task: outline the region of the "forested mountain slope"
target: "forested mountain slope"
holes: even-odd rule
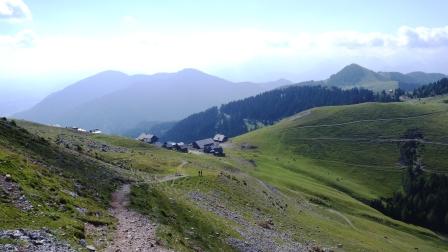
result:
[[[266,125],[270,125],[279,120],[310,108],[321,106],[332,105],[353,104],[365,102],[371,102],[380,98],[372,92],[365,89],[356,89],[344,90],[333,87],[311,86],[291,86],[266,92],[262,94],[226,104],[222,105],[220,108],[214,107],[203,112],[192,115],[174,125],[163,137],[167,140],[184,141],[188,142],[203,138],[209,137],[217,133],[222,133],[232,137]],[[384,97],[388,100],[396,100],[398,97]]]

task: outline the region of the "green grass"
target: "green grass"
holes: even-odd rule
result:
[[[159,237],[170,247],[180,251],[188,251],[195,248],[204,249],[210,251],[233,251],[225,242],[224,238],[231,236],[231,234],[236,235],[232,230],[227,227],[223,221],[209,213],[200,210],[180,198],[173,199],[165,190],[161,190],[155,186],[150,186],[147,184],[143,184],[132,187],[132,207],[143,213],[148,215],[157,220],[162,225],[158,232]]]
[[[380,92],[384,90],[394,90],[398,88],[399,88],[398,82],[396,81],[371,81],[367,82],[363,82],[357,85],[353,86],[346,86],[342,87],[345,89],[349,89],[357,87],[358,88],[363,88],[372,90],[376,92]]]
[[[25,148],[19,133],[9,139],[20,139],[2,151],[6,157],[17,155],[16,165],[27,167],[22,158],[32,156],[48,159],[55,167],[63,167],[67,175],[61,176],[56,171],[47,171],[42,178],[33,173],[22,179],[20,183],[30,195],[35,194],[42,198],[39,202],[64,200],[69,206],[81,205],[92,211],[105,211],[110,192],[116,187],[108,185],[126,180],[134,182],[131,195],[132,207],[160,223],[157,233],[162,243],[177,250],[184,251],[202,250],[206,251],[233,250],[225,244],[225,239],[232,237],[242,239],[239,230],[241,225],[206,206],[214,202],[227,211],[238,214],[251,226],[271,218],[277,231],[289,233],[293,240],[305,243],[313,240],[320,245],[339,251],[414,251],[416,247],[421,251],[447,251],[448,244],[430,230],[394,220],[371,208],[362,202],[380,197],[387,197],[400,188],[402,171],[398,163],[399,154],[396,143],[369,141],[373,139],[398,138],[409,128],[420,128],[424,133],[426,140],[448,142],[448,113],[427,114],[442,111],[448,111],[448,106],[441,97],[403,103],[382,104],[372,103],[347,106],[316,108],[309,115],[299,118],[288,118],[273,126],[260,129],[233,139],[232,147],[226,148],[227,156],[222,158],[205,155],[184,154],[161,149],[129,139],[115,136],[81,134],[67,129],[55,128],[27,122],[17,122],[30,132],[41,137],[32,145]],[[100,199],[97,203],[88,188],[76,200],[60,193],[50,197],[51,193],[46,191],[32,191],[28,185],[42,180],[46,188],[71,188],[75,179],[88,184],[101,175],[109,179],[99,184]],[[66,233],[75,238],[77,227],[84,221],[107,223],[114,222],[105,215],[97,220],[59,213],[56,209],[49,209],[39,225],[47,225],[56,230],[63,225],[71,227]],[[424,159],[429,170],[448,171],[446,156],[448,150],[443,146],[425,146]],[[0,214],[6,221],[0,225],[25,226],[37,221],[35,216],[25,216],[7,204],[2,205]],[[422,116],[414,119],[355,123],[342,126],[305,128],[302,126],[342,123],[359,120],[405,117]],[[72,149],[62,150],[65,146],[54,147],[54,141],[63,136],[82,148],[81,152]],[[120,151],[101,151],[90,146],[91,142],[124,148]],[[185,174],[184,178],[157,184],[155,179],[175,173]],[[215,200],[211,202],[195,202],[191,196],[196,193]],[[258,148],[242,150],[238,147],[245,142]],[[63,163],[57,159],[55,153],[68,159]],[[30,166],[31,171],[46,168]],[[7,169],[15,176],[26,176]],[[43,146],[50,154],[38,150]],[[199,170],[203,171],[204,177],[197,176]],[[0,142],[0,145],[7,146],[10,142]],[[14,224],[13,219],[24,220]],[[341,242],[343,249],[335,248]]]
[[[38,229],[46,227],[53,231],[58,238],[68,241],[77,249],[81,249],[79,243],[79,239],[88,239],[85,234],[84,223],[88,222],[94,224],[106,224],[113,228],[115,221],[108,213],[107,208],[109,204],[110,194],[123,179],[118,174],[111,170],[104,164],[81,154],[59,148],[48,140],[32,134],[25,130],[7,122],[0,122],[0,175],[10,174],[14,182],[18,184],[21,191],[33,205],[33,209],[27,212],[21,211],[11,204],[9,200],[0,200],[0,229],[7,229],[23,228],[32,229]],[[43,126],[41,130],[47,130]],[[83,212],[78,210],[83,208]]]
[[[399,155],[397,144],[369,141],[369,139],[390,138],[399,138],[408,128],[418,128],[423,131],[426,139],[433,141],[446,141],[448,129],[447,105],[442,102],[440,97],[417,102],[386,104],[372,103],[348,106],[328,107],[313,109],[309,115],[299,118],[288,118],[273,126],[254,131],[233,139],[233,148],[226,150],[233,156],[252,161],[255,165],[245,165],[245,171],[275,186],[284,192],[293,195],[299,195],[324,208],[335,209],[349,218],[358,230],[355,235],[351,229],[339,227],[336,233],[330,220],[322,223],[329,213],[311,214],[304,221],[312,225],[319,223],[323,227],[319,238],[338,237],[343,244],[348,243],[351,249],[361,248],[374,251],[379,248],[385,251],[409,251],[417,247],[425,247],[429,251],[442,250],[448,246],[432,232],[422,228],[402,223],[386,217],[362,203],[367,200],[382,197],[387,197],[400,188],[402,171],[398,165]],[[448,148],[439,146],[425,146],[424,159],[428,169],[448,171],[448,163],[444,155]],[[359,120],[418,116],[439,111],[446,111],[409,120],[395,120],[376,122],[363,122],[339,126],[304,128],[303,126],[336,124]],[[241,150],[238,146],[246,142],[258,148]],[[353,240],[362,241],[362,245]],[[351,139],[368,139],[361,141]],[[384,236],[388,237],[386,242]]]
[[[0,228],[5,229],[25,228],[34,229],[39,229],[44,227],[51,228],[59,238],[69,241],[75,246],[79,243],[79,239],[85,239],[84,228],[84,222],[102,221],[100,222],[114,225],[114,221],[108,214],[103,204],[92,197],[86,192],[86,196],[80,196],[72,197],[64,191],[69,191],[76,192],[74,181],[70,179],[55,174],[43,167],[27,163],[23,158],[6,150],[0,148],[0,162],[1,160],[0,171],[0,175],[10,174],[15,182],[18,183],[22,192],[33,205],[33,210],[26,212],[22,212],[9,203],[5,202],[0,202]],[[86,215],[82,214],[75,208],[82,208],[86,210]]]

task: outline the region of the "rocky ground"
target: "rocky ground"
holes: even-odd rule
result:
[[[0,175],[0,200],[5,202],[9,202],[22,211],[28,211],[32,209],[33,209],[33,207],[26,197],[22,192],[18,184],[14,182],[12,177],[8,174],[4,175]]]
[[[74,150],[82,150],[86,148],[84,151],[97,151],[99,150],[105,152],[117,152],[122,153],[127,151],[127,149],[122,147],[110,145],[105,143],[102,143],[98,141],[94,141],[87,138],[79,137],[74,135],[60,134],[55,141],[55,143],[66,148]]]
[[[0,231],[0,240],[2,240],[4,244],[0,244],[0,251],[6,251],[4,252],[15,251],[40,252],[70,252],[75,251],[67,243],[56,240],[54,236],[47,230],[36,230],[38,231],[18,229],[16,230],[12,230]]]
[[[312,245],[304,245],[295,241],[287,234],[276,230],[272,222],[268,220],[260,220],[260,224],[252,223],[247,220],[240,214],[234,211],[229,210],[224,206],[223,201],[219,199],[219,193],[211,194],[206,194],[199,192],[190,192],[189,197],[201,207],[209,211],[226,218],[238,224],[237,230],[243,239],[239,239],[231,238],[227,240],[228,244],[240,251],[250,252],[269,251],[312,251],[313,247]],[[267,225],[262,225],[263,222]]]
[[[105,251],[115,252],[122,251],[122,252],[129,251],[156,251],[160,252],[169,251],[161,246],[156,238],[156,230],[157,226],[155,223],[151,223],[148,218],[134,211],[128,209],[129,201],[130,185],[124,185],[123,187],[112,195],[111,213],[118,221],[117,229],[112,242],[106,249]]]

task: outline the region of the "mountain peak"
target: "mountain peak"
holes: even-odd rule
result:
[[[106,70],[101,72],[100,72],[92,76],[88,77],[89,78],[96,77],[113,76],[124,76],[122,77],[128,76],[128,75],[122,72],[114,70]]]
[[[197,74],[203,75],[207,75],[207,74],[199,70],[192,68],[185,68],[177,72],[179,74],[194,75],[199,75]]]
[[[360,65],[355,63],[352,63],[346,66],[338,72],[339,74],[339,72],[348,71],[372,71]]]
[[[329,79],[326,81],[328,85],[333,86],[349,86],[358,84],[363,82],[382,81],[386,78],[385,77],[373,71],[354,63],[346,66],[341,70],[335,74],[331,75]]]

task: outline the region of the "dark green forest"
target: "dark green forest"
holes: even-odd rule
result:
[[[402,189],[398,191],[390,198],[384,198],[372,201],[371,206],[391,217],[400,220],[429,228],[436,231],[447,233],[448,229],[448,175],[432,173],[424,170],[424,160],[420,153],[424,145],[416,140],[423,138],[423,134],[418,130],[409,130],[403,135],[403,139],[417,139],[413,141],[402,142],[399,146],[400,150],[400,162],[407,167],[403,177],[403,182]]]
[[[444,78],[436,82],[426,85],[420,87],[413,90],[412,97],[417,98],[422,98],[434,96],[438,95],[447,94],[448,92],[448,78]]]
[[[376,101],[387,102],[397,101],[403,91],[397,90],[390,94],[383,92],[377,94],[369,90],[356,88],[345,90],[334,87],[312,86],[290,86],[285,88],[277,89],[270,91],[251,97],[225,104],[220,107],[213,107],[205,111],[194,114],[180,121],[165,134],[162,138],[168,140],[190,142],[199,139],[211,137],[216,133],[222,133],[230,137],[242,134],[265,125],[270,125],[284,118],[314,107],[325,106],[355,104],[359,103]]]

